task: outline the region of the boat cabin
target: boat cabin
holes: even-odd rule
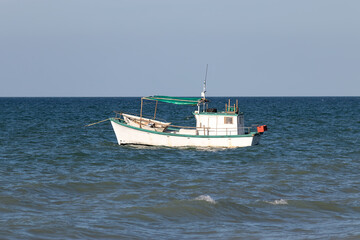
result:
[[[205,106],[205,111],[200,111],[200,108],[193,113],[196,119],[196,128],[198,132],[198,135],[240,135],[245,134],[244,127],[244,117],[243,113],[239,113],[238,103],[236,100],[236,105],[230,107],[230,99],[228,104],[225,105],[225,111],[219,112],[215,109],[211,108],[206,108]]]

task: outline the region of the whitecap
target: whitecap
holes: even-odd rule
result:
[[[269,201],[265,201],[268,203],[274,205],[287,205],[288,204],[287,200],[281,199],[279,200]]]
[[[197,197],[196,196],[195,200],[199,200],[208,202],[214,204],[217,202],[212,198],[210,197],[212,196],[206,195],[201,195]]]

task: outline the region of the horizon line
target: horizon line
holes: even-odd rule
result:
[[[128,97],[135,98],[140,98],[145,96],[0,96],[0,98],[124,98]],[[268,98],[275,97],[360,97],[360,96],[350,95],[292,95],[294,96],[287,95],[267,96],[266,95],[260,96],[237,96],[233,95],[229,96],[222,96],[219,95],[215,96],[206,96],[209,97],[222,97],[220,98],[229,97],[270,97]],[[183,96],[173,95],[171,96],[178,97],[199,97],[197,96]],[[154,95],[149,95],[152,96],[156,96]]]

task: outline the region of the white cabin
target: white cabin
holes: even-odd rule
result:
[[[198,132],[198,135],[240,135],[245,134],[244,127],[244,117],[242,113],[236,113],[218,112],[220,113],[214,112],[201,112],[195,111],[194,113],[196,120],[196,128]]]

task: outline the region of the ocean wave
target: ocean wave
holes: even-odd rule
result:
[[[268,203],[274,205],[287,205],[288,204],[287,200],[281,199],[277,200],[271,201],[265,201]]]
[[[196,196],[195,200],[204,201],[214,204],[217,202],[210,196],[208,195],[201,195],[197,197]]]

